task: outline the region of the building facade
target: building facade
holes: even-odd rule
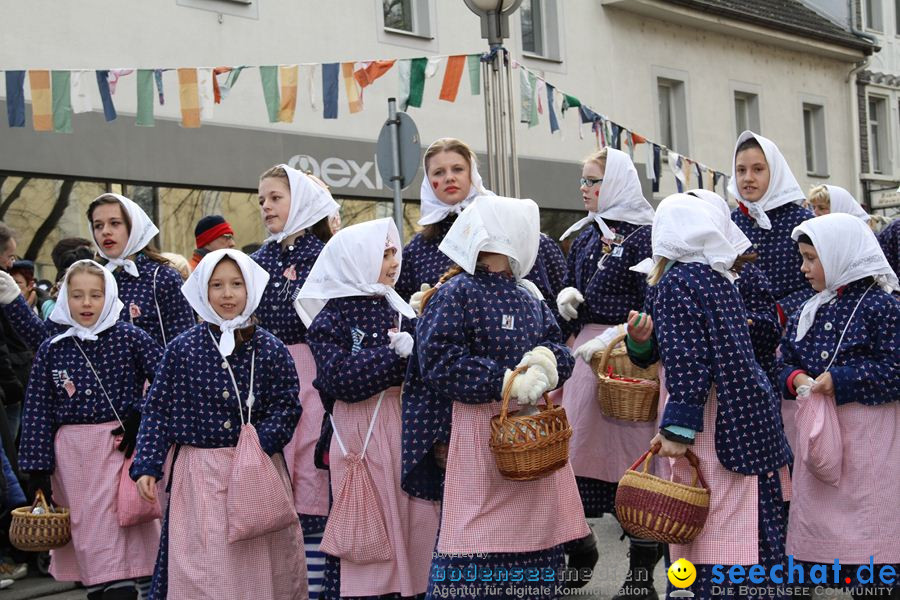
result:
[[[321,63],[473,54],[486,49],[477,17],[459,0],[352,0],[276,2],[269,0],[162,0],[154,3],[32,0],[26,3],[5,2],[0,27],[0,69],[164,69],[248,65],[302,65],[296,113],[291,123],[269,123],[259,70],[249,67],[199,130],[182,128],[177,71],[162,71],[165,105],[154,100],[155,127],[136,127],[137,99],[136,73],[121,75],[113,98],[119,118],[107,123],[94,88],[94,112],[73,115],[72,134],[34,132],[31,122],[30,89],[26,82],[26,127],[10,128],[0,123],[0,217],[22,232],[21,253],[31,248],[41,267],[49,264],[49,249],[61,236],[90,236],[83,210],[93,197],[110,188],[133,196],[153,214],[162,231],[159,242],[163,249],[189,254],[193,247],[193,225],[202,215],[220,211],[235,225],[239,246],[263,239],[254,192],[260,172],[283,161],[321,175],[342,205],[345,223],[391,214],[390,196],[375,166],[375,141],[387,114],[387,98],[399,95],[400,79],[396,67],[363,91],[364,110],[350,114],[343,81],[339,84],[338,119],[323,119]],[[847,77],[874,47],[797,0],[744,3],[728,0],[526,0],[512,19],[506,46],[514,60],[618,124],[728,175],[737,132],[749,127],[778,142],[803,187],[827,182],[854,188],[861,168],[848,148],[857,146],[856,84]],[[596,148],[596,138],[573,109],[563,114],[555,107],[561,130],[550,134],[548,107],[543,103],[537,126],[516,126],[522,196],[535,199],[542,208],[544,229],[557,235],[580,216],[579,161]],[[439,99],[446,60],[427,81],[421,108],[409,108],[424,146],[443,135],[466,139],[481,155],[486,149],[483,100],[463,84],[454,103]],[[404,193],[408,236],[417,220],[420,173]],[[655,201],[676,189],[673,175],[664,165]],[[32,243],[31,236],[46,222],[55,222],[45,237]],[[0,80],[0,107],[6,108],[7,91]],[[519,93],[519,70],[513,70],[513,93]]]

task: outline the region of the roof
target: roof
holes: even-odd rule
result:
[[[860,50],[867,54],[871,54],[879,48],[875,45],[855,35],[797,0],[754,0],[750,2],[743,0],[663,0],[669,3],[785,32],[820,41]]]

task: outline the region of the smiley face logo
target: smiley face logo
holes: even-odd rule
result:
[[[678,588],[687,588],[695,582],[696,576],[696,568],[691,562],[683,558],[673,562],[668,571],[668,578],[671,584]]]

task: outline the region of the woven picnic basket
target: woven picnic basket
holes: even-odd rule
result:
[[[633,536],[669,544],[688,544],[701,533],[709,512],[710,490],[699,468],[699,460],[689,449],[685,456],[693,469],[693,483],[689,485],[667,480],[648,473],[650,461],[657,448],[653,448],[640,457],[626,472],[618,484],[615,502],[616,515],[623,528]],[[638,467],[642,462],[644,467],[639,472]]]
[[[597,399],[602,413],[608,417],[626,421],[639,422],[655,421],[657,417],[657,408],[660,387],[657,362],[645,369],[635,366],[628,357],[624,342],[627,335],[623,333],[615,338],[601,353],[597,353],[591,363],[598,382],[597,389]]]
[[[564,466],[568,461],[569,440],[572,434],[572,430],[568,422],[564,408],[554,405],[548,394],[544,395],[545,406],[537,413],[525,416],[516,414],[520,411],[508,412],[513,379],[519,374],[525,371],[527,366],[516,369],[504,389],[500,414],[491,418],[491,431],[490,446],[499,470],[505,478],[520,481],[534,480],[547,475]]]
[[[38,490],[34,502],[31,506],[20,507],[13,510],[9,536],[11,544],[20,550],[36,552],[46,551],[64,546],[71,540],[71,526],[69,509],[55,506],[47,501],[42,490]],[[41,514],[35,514],[31,511],[40,506],[45,511]]]

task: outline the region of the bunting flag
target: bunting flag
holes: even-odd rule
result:
[[[473,95],[480,95],[481,55],[469,55],[467,58],[467,64],[470,86],[470,93]]]
[[[653,157],[652,159],[653,169],[656,176],[653,181],[652,190],[654,193],[659,192],[661,176],[661,147],[655,144],[651,144],[653,151]]]
[[[278,123],[280,104],[278,82],[278,66],[260,66],[259,69],[265,103],[267,108],[269,123]]]
[[[693,178],[694,166],[692,161],[686,157],[682,157],[682,165],[681,163],[683,178],[683,182],[686,190],[693,189]]]
[[[520,122],[528,124],[529,128],[535,126],[537,119],[537,112],[535,98],[535,82],[534,75],[524,69],[520,69]]]
[[[424,92],[424,86],[428,64],[428,59],[424,58],[417,58],[411,60],[409,83],[409,94],[407,102],[407,106],[416,107],[421,108]]]
[[[671,150],[668,150],[668,160],[669,166],[674,175],[675,175],[677,191],[681,194],[684,190],[684,177],[682,157],[678,154]]]
[[[282,122],[290,123],[294,122],[297,99],[297,94],[299,70],[298,64],[288,66],[279,66],[280,89],[281,93],[278,120]]]
[[[646,145],[645,166],[645,173],[648,180],[652,182],[655,182],[657,178],[657,174],[655,168],[655,145],[651,144]]]
[[[220,94],[222,99],[226,99],[236,84],[241,73],[245,67],[239,66],[230,69],[225,83],[220,86]]]
[[[52,101],[50,71],[46,70],[29,70],[28,74],[32,105],[32,116],[33,126],[35,131],[53,131]]]
[[[179,83],[179,96],[182,119],[182,127],[187,128],[197,128],[201,126],[200,111],[200,104],[197,77],[197,70],[192,68],[177,68]]]
[[[311,110],[315,111],[318,110],[316,87],[315,86],[315,75],[316,65],[302,65],[302,72],[309,98]]]
[[[14,71],[5,71],[6,97],[8,123],[9,127],[24,127],[25,123],[25,109],[24,86],[26,73],[23,69]]]
[[[640,144],[648,142],[646,138],[634,132],[631,132],[632,140],[634,145],[636,146]]]
[[[706,172],[706,168],[701,166],[699,163],[695,163],[695,167],[697,172],[698,186],[701,189],[705,189],[704,174]]]
[[[427,59],[427,63],[425,73],[426,80],[432,78],[437,72],[439,68],[442,58],[440,57],[433,57]]]
[[[633,163],[634,157],[634,144],[631,132],[626,129],[624,134],[626,148],[630,158]]]
[[[354,62],[345,62],[341,64],[342,76],[344,80],[346,94],[350,113],[353,114],[361,111],[363,108],[359,85],[354,77]]]
[[[398,60],[398,91],[397,95],[398,109],[402,111],[407,111],[410,93],[411,77],[411,70],[412,66],[411,59]]]
[[[212,80],[213,86],[214,100],[215,104],[220,104],[223,98],[222,93],[221,85],[219,82],[219,76],[225,74],[230,73],[232,67],[216,67],[213,71],[213,76]]]
[[[608,139],[606,135],[606,128],[607,130],[606,120],[601,118],[597,128],[599,137],[598,144],[598,148],[602,149],[608,146]]]
[[[547,83],[546,85],[547,95],[548,115],[551,135],[560,129],[554,107],[554,93],[555,89],[551,84]]]
[[[611,121],[611,146],[616,149],[621,149],[621,134],[622,128],[617,124]]]
[[[537,111],[539,115],[544,115],[543,103],[543,99],[546,94],[546,85],[543,79],[537,79],[536,82]]]
[[[213,85],[213,68],[197,68],[198,91],[201,122],[214,119],[214,111],[215,99]]]
[[[323,111],[323,117],[327,119],[334,119],[338,117],[338,89],[339,63],[322,64]]]
[[[152,127],[155,123],[154,118],[154,92],[153,88],[155,75],[155,71],[150,69],[139,69],[137,76],[137,105],[136,126]]]
[[[705,174],[705,183],[706,183],[705,187],[708,187],[710,190],[715,191],[715,172],[711,169],[706,169]]]
[[[163,81],[162,77],[163,69],[154,69],[154,78],[156,85],[158,96],[159,102],[161,106],[165,104],[165,99],[163,87]]]
[[[108,78],[109,72],[106,70],[96,70],[95,74],[103,108],[105,120],[108,122],[117,119],[117,114],[110,93]]]
[[[54,70],[51,75],[53,130],[59,133],[72,133],[72,128],[71,83],[71,72],[67,70],[60,71]]]
[[[567,94],[563,94],[564,99],[561,108],[562,113],[564,116],[567,109],[572,108],[581,107],[580,101],[575,97]]]
[[[109,87],[111,94],[115,95],[117,84],[119,79],[132,73],[134,69],[114,69],[109,71],[108,77],[109,81]]]
[[[72,71],[70,82],[71,86],[70,95],[73,113],[78,114],[89,112],[93,110],[93,104],[91,92],[91,87],[93,84],[93,71],[85,70]]]
[[[354,64],[354,68],[353,75],[359,85],[362,89],[370,85],[392,68],[397,60],[378,60],[366,62],[358,62]]]
[[[442,101],[455,102],[460,84],[463,72],[466,66],[467,57],[463,55],[449,57],[447,63],[439,97]]]

